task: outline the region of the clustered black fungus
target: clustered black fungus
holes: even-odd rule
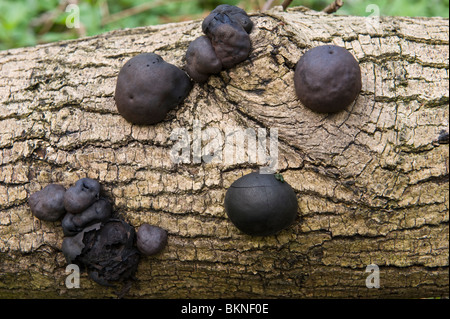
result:
[[[230,68],[246,59],[250,53],[251,45],[249,34],[253,25],[245,11],[237,7],[229,5],[218,5],[202,23],[202,29],[206,36],[202,36],[191,43],[186,53],[186,73],[177,67],[164,61],[160,56],[154,53],[145,53],[137,55],[126,62],[120,71],[117,80],[115,92],[115,100],[118,111],[128,122],[140,125],[150,125],[160,122],[166,117],[167,113],[183,101],[190,92],[192,85],[188,75],[196,82],[205,82],[211,74],[219,73],[223,69]]]
[[[235,226],[244,233],[257,236],[265,236],[274,234],[286,228],[293,223],[296,218],[298,206],[296,194],[289,184],[284,181],[279,174],[261,174],[257,171],[244,176],[233,182],[226,193],[225,200],[225,209],[228,216]]]
[[[302,56],[297,64],[294,75],[294,82],[296,93],[301,102],[307,107],[316,112],[323,113],[333,113],[341,111],[353,102],[358,95],[361,89],[361,74],[359,65],[351,53],[344,48],[332,45],[323,45],[309,50]]]
[[[109,201],[105,198],[101,198],[96,201],[84,211],[82,213],[76,214],[71,213],[67,212],[61,222],[64,234],[64,235],[69,236],[73,236],[80,232],[87,226],[94,223],[103,222],[107,221],[111,217],[112,211],[112,207]]]
[[[83,249],[85,246],[84,241],[83,243],[84,234],[93,230],[97,230],[101,227],[101,223],[95,223],[83,229],[78,233],[76,235],[72,236],[65,237],[62,243],[62,251],[65,258],[68,263],[71,264],[75,263],[76,258],[81,254]]]
[[[252,22],[244,10],[235,6],[223,4],[217,7],[205,18],[202,24],[202,29],[206,36],[202,36],[193,41],[188,48],[186,55],[186,71],[193,80],[200,83],[206,82],[210,74],[214,74],[218,73],[223,69],[228,69],[243,61],[248,57],[251,50],[251,43],[249,35],[253,26]]]
[[[75,256],[74,263],[86,269],[91,279],[100,284],[106,286],[113,286],[112,282],[125,281],[132,279],[137,269],[140,256],[135,244],[135,231],[133,227],[121,219],[109,219],[101,225],[83,233],[82,240],[83,246],[79,255]]]
[[[174,65],[166,62],[158,55],[154,53],[144,53],[136,56],[127,61],[120,71],[118,77],[116,85],[115,96],[116,105],[120,114],[130,123],[143,125],[154,124],[162,121],[168,112],[184,100],[191,90],[192,85],[190,80],[186,73]]]
[[[187,63],[185,68],[190,77],[195,81],[201,83],[206,82],[210,74],[214,74],[219,73],[222,69],[222,63],[218,58],[211,44],[210,39],[206,36],[200,36],[191,43],[188,48],[186,54],[186,59]]]
[[[100,184],[95,180],[88,178],[82,178],[76,182],[74,186],[70,187],[64,194],[64,206],[67,212],[74,214],[78,214],[86,210],[90,206],[99,198],[100,188]]]
[[[56,184],[51,184],[30,196],[29,203],[33,215],[40,219],[48,221],[57,221],[63,217],[61,224],[65,237],[62,244],[62,250],[67,262],[76,264],[82,269],[86,270],[90,278],[101,285],[113,286],[115,282],[126,282],[133,279],[141,254],[150,255],[160,252],[167,243],[167,232],[159,227],[143,223],[137,237],[134,228],[123,220],[113,217],[113,210],[110,201],[105,197],[101,195],[101,187],[98,181],[88,178],[82,178],[66,191],[63,186]]]

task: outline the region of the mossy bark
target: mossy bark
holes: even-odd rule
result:
[[[169,230],[168,246],[160,255],[142,258],[137,274],[137,280],[126,296],[138,298],[207,298],[429,297],[448,296],[449,282],[448,178],[449,24],[447,19],[380,17],[379,25],[364,17],[336,16],[295,8],[284,12],[277,10],[251,15],[255,25],[250,35],[253,49],[249,58],[235,67],[210,78],[204,86],[196,84],[184,103],[169,113],[165,121],[156,125],[140,127],[128,124],[118,113],[114,103],[114,91],[117,74],[126,60],[142,52],[156,52],[168,62],[183,68],[185,53],[189,43],[202,34],[200,21],[116,31],[93,37],[0,52],[0,297],[114,297],[114,290],[99,286],[83,275],[80,289],[66,289],[65,261],[60,249],[63,236],[60,223],[41,222],[32,216],[27,203],[28,196],[50,183],[59,183],[67,187],[85,176],[100,180],[105,194],[112,199],[116,213],[136,227],[144,223],[154,224]],[[223,206],[225,192],[234,180],[259,166],[247,163],[201,163],[175,164],[169,155],[174,143],[169,134],[176,128],[187,128],[192,135],[194,122],[224,132],[228,127],[278,129],[279,149],[279,170],[296,192],[299,205],[298,217],[294,225],[275,236],[251,237],[240,233],[227,218]],[[363,89],[356,103],[343,112],[332,115],[315,114],[302,106],[294,92],[293,75],[296,62],[307,49],[321,44],[335,44],[347,48],[361,64]],[[380,288],[367,289],[365,267],[374,263],[380,268]]]

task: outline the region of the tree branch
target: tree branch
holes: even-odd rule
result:
[[[284,0],[282,4],[283,10],[286,10],[289,5],[291,4],[293,0]]]
[[[344,5],[344,2],[341,0],[336,0],[322,10],[322,12],[324,12],[330,14],[335,12]]]
[[[378,33],[371,33],[362,17],[342,17],[301,10],[279,11],[251,16],[255,28],[250,33],[253,49],[249,58],[231,69],[213,76],[203,85],[196,84],[185,101],[171,111],[163,122],[149,126],[131,125],[120,116],[114,102],[114,89],[119,71],[128,59],[142,52],[156,52],[166,61],[183,68],[187,46],[201,34],[201,21],[193,21],[113,31],[92,37],[0,52],[0,298],[97,298],[116,297],[111,291],[81,276],[81,289],[69,289],[64,286],[67,264],[60,250],[63,236],[59,222],[42,222],[33,217],[27,204],[28,196],[53,182],[69,187],[82,176],[96,179],[120,216],[136,228],[146,222],[168,230],[168,245],[159,255],[142,259],[136,274],[138,282],[126,296],[140,298],[405,298],[448,296],[449,287],[448,126],[449,107],[448,74],[448,19],[388,17],[382,19]],[[298,220],[279,234],[262,238],[241,234],[227,217],[223,205],[226,192],[234,180],[258,166],[249,160],[273,155],[268,140],[277,129],[279,171],[296,192],[299,206]],[[337,115],[317,114],[304,107],[294,94],[294,67],[306,48],[330,43],[348,48],[360,63],[363,85],[362,92],[353,105]],[[200,155],[216,149],[225,157],[229,145],[232,161],[175,163],[171,157],[175,145],[182,145],[173,139],[173,135],[185,137],[188,159],[195,158],[194,139],[198,142]],[[379,265],[382,289],[367,289],[365,268],[371,264]],[[252,139],[248,133],[233,134],[236,129],[253,131]]]

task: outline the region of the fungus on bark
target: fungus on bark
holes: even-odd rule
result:
[[[41,220],[48,221],[56,221],[60,219],[65,213],[64,202],[64,195],[66,191],[62,185],[54,184],[49,184],[43,189],[33,194],[29,197],[28,201],[31,211],[33,215]]]
[[[244,10],[235,6],[229,5],[218,5],[204,20],[202,24],[202,30],[207,35],[196,39],[190,45],[186,54],[186,70],[193,80],[200,83],[205,82],[210,74],[218,73],[223,69],[228,69],[245,60],[248,56],[251,50],[251,43],[249,35],[253,26],[252,22]]]
[[[316,112],[323,113],[333,113],[341,111],[353,102],[358,95],[361,89],[361,74],[359,65],[351,53],[344,48],[332,45],[324,45],[308,50],[300,59],[296,67],[294,77],[294,82],[296,93],[301,102],[307,107]]]
[[[192,42],[189,46],[186,53],[186,65],[185,70],[194,81],[201,83],[206,82],[210,74],[214,74],[219,73],[222,69],[222,64],[218,58],[212,46],[209,38],[205,36],[201,36]]]
[[[64,217],[61,223],[63,230],[64,235],[69,236],[73,236],[80,232],[86,227],[91,224],[101,222],[106,222],[111,216],[112,211],[112,207],[109,201],[105,198],[101,198],[96,201],[84,211],[78,214],[67,213]]]
[[[230,23],[229,21],[236,23],[242,27],[248,34],[252,31],[253,23],[248,16],[246,12],[242,9],[236,6],[225,4],[223,4],[218,6],[206,17],[202,23],[202,31],[206,34],[211,31],[211,27],[218,23],[213,20],[221,21],[223,23]]]
[[[113,286],[113,282],[126,281],[132,278],[136,272],[139,260],[139,253],[134,244],[135,240],[135,232],[133,227],[124,221],[119,219],[111,219],[104,223],[99,223],[92,225],[73,237],[68,237],[64,239],[62,249],[68,263],[76,263],[81,268],[86,269],[91,279],[100,284],[106,286]]]
[[[74,214],[78,214],[84,211],[91,205],[99,198],[100,189],[100,185],[98,181],[88,178],[82,178],[76,182],[74,186],[70,187],[65,193],[64,198],[64,206],[67,212]]]
[[[139,228],[137,232],[137,247],[142,254],[149,255],[153,255],[158,253],[166,246],[167,242],[167,231],[159,227],[147,224],[142,224]]]
[[[60,218],[62,214],[67,213],[62,222],[63,231],[66,236],[63,240],[61,248],[66,260],[70,264],[76,264],[82,269],[87,271],[91,279],[102,285],[113,286],[113,282],[123,282],[130,283],[136,271],[141,254],[136,246],[136,233],[133,227],[121,219],[111,218],[112,210],[111,203],[105,198],[99,198],[100,186],[98,181],[88,178],[82,178],[66,191],[64,187],[56,184],[50,184],[40,191],[30,196],[29,203],[33,214],[40,219],[55,221]],[[156,251],[164,246],[167,241],[167,233],[164,241],[164,230],[156,228],[144,236],[146,240],[156,240],[152,242],[145,242],[147,249]],[[129,289],[129,284],[123,287]]]
[[[225,209],[228,216],[235,226],[243,232],[250,235],[261,236],[272,235],[286,228],[293,223],[296,217],[298,205],[296,195],[288,183],[282,181],[273,174],[261,174],[257,172],[253,172],[242,177],[235,181],[226,192],[225,201]]]
[[[85,228],[80,232],[74,236],[66,237],[63,240],[61,249],[66,260],[70,264],[75,263],[76,258],[80,255],[85,245],[83,241],[84,235],[87,232],[100,229],[102,223],[96,223]],[[84,269],[84,265],[78,264],[80,266]]]
[[[188,76],[176,66],[166,62],[158,55],[154,53],[144,53],[136,56],[127,61],[120,71],[117,80],[115,95],[115,99],[118,111],[129,123],[145,125],[158,123],[163,120],[168,112],[182,102],[191,90],[192,85]]]
[[[228,69],[233,67],[247,58],[251,50],[251,44],[249,36],[241,26],[235,23],[217,23],[215,27],[210,29],[208,36],[211,40],[211,43],[218,58],[221,61],[223,68]]]

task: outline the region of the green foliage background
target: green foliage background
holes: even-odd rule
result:
[[[219,4],[226,3],[240,6],[248,12],[260,11],[266,0],[231,0],[227,1],[209,0],[77,0],[0,0],[0,50],[26,46],[93,35],[116,29],[127,28],[203,18]],[[368,4],[376,4],[380,9],[380,14],[386,16],[434,16],[449,17],[449,0],[344,0],[344,5],[336,14],[367,16],[372,12],[365,12]],[[317,10],[322,10],[332,0],[294,0],[290,6],[304,6]],[[66,10],[68,3],[76,3],[79,9],[80,28],[68,28],[65,21],[71,18],[72,12]],[[280,5],[283,0],[276,0],[273,5]],[[130,8],[134,8],[135,12],[130,12]]]

